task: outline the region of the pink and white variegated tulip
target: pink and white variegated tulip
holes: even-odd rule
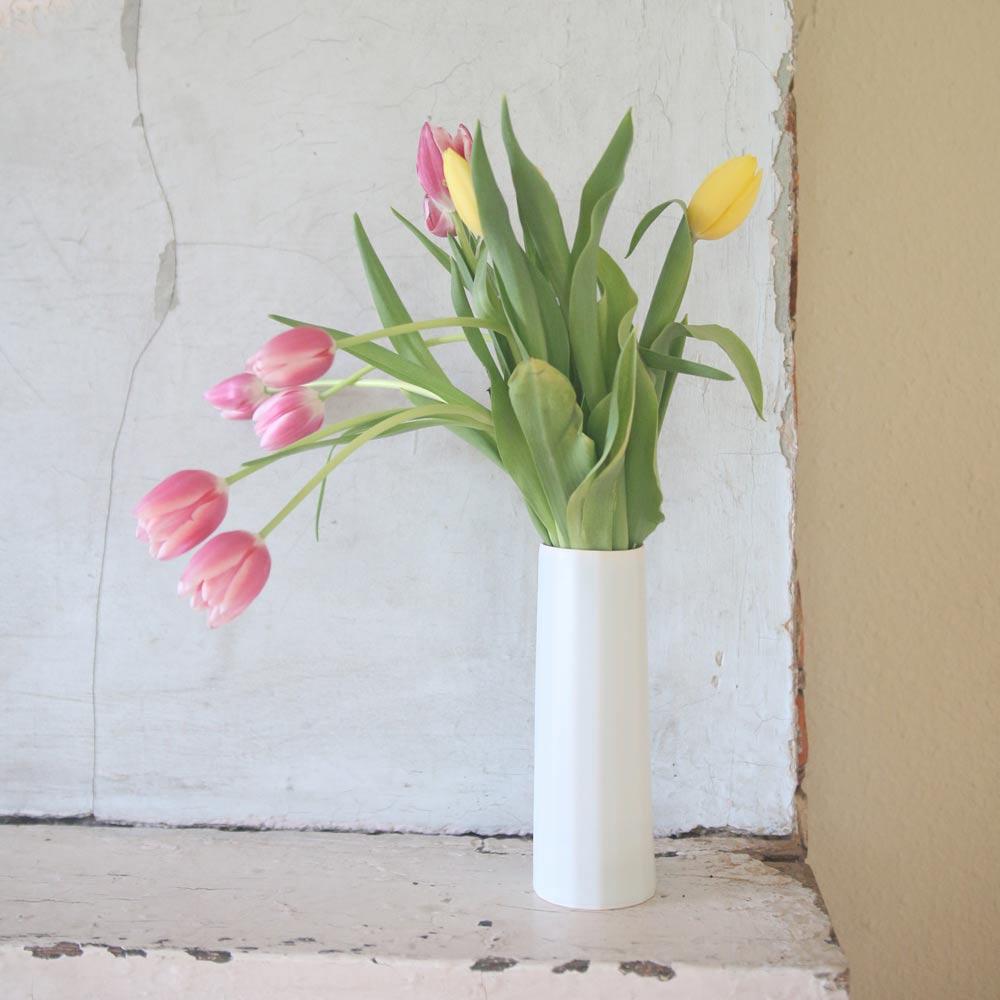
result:
[[[329,369],[333,361],[336,345],[329,334],[317,327],[301,326],[287,330],[271,338],[247,361],[247,370],[255,375],[269,387],[284,388],[299,386],[319,378]]]
[[[425,122],[420,132],[416,165],[418,179],[425,193],[424,209],[425,223],[429,231],[435,236],[447,236],[456,233],[451,214],[454,210],[454,205],[448,190],[444,174],[443,153],[448,149],[452,149],[467,160],[471,154],[472,136],[466,126],[461,123],[453,137],[446,129]]]
[[[456,230],[450,214],[442,209],[438,204],[425,195],[424,200],[424,214],[425,226],[432,235],[439,237],[446,237],[454,234]]]
[[[257,407],[266,397],[266,389],[263,382],[253,373],[243,372],[223,380],[204,393],[204,398],[220,411],[223,418],[233,420],[249,420]]]
[[[136,537],[149,544],[150,554],[161,560],[171,559],[192,549],[203,541],[217,528],[224,518],[228,507],[228,486],[225,480],[208,471],[200,470],[183,470],[172,474],[147,493],[138,503],[134,512],[138,521]]]
[[[196,609],[207,608],[209,628],[215,628],[240,615],[262,590],[268,578],[271,566],[271,557],[262,537],[243,530],[223,532],[212,538],[195,554],[182,576],[178,588],[179,595],[190,597],[191,606]]]
[[[253,415],[255,431],[263,448],[270,451],[278,450],[292,444],[322,427],[324,416],[323,402],[316,390],[306,387],[296,387],[283,390],[269,398],[256,409]]]

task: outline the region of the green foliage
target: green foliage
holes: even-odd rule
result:
[[[639,547],[664,519],[656,452],[659,433],[678,376],[731,382],[730,372],[682,357],[688,340],[719,346],[744,384],[758,415],[763,415],[763,385],[753,354],[739,336],[722,326],[677,321],[693,264],[694,245],[683,201],[664,201],[642,216],[630,242],[627,258],[670,206],[682,209],[640,326],[634,321],[640,299],[618,261],[601,245],[607,216],[622,181],[633,137],[631,113],[625,115],[581,192],[579,218],[570,244],[552,187],[520,146],[505,100],[501,109],[501,133],[509,164],[522,236],[518,238],[478,126],[471,156],[471,173],[483,235],[477,238],[455,216],[456,234],[445,243],[434,240],[398,212],[393,213],[449,275],[452,318],[413,322],[357,216],[354,229],[368,284],[384,329],[355,337],[326,327],[340,348],[400,383],[412,406],[333,423],[287,449],[248,464],[250,471],[287,455],[324,447],[330,454],[315,479],[322,503],[327,475],[351,452],[369,441],[430,426],[447,426],[500,465],[515,483],[542,541],[554,546],[607,550]],[[438,342],[465,338],[489,385],[488,408],[453,383],[431,350]],[[457,325],[463,333],[428,342],[421,331]],[[385,337],[389,347],[372,342]],[[298,321],[274,317],[291,326]]]
[[[612,391],[605,445],[602,454],[570,497],[567,511],[571,547],[587,549],[602,549],[627,548],[627,517],[624,537],[617,537],[622,521],[622,512],[627,513],[625,470],[626,453],[630,443],[635,413],[637,370],[637,350],[634,336],[630,336],[619,358]]]
[[[554,193],[538,169],[525,155],[513,131],[507,101],[504,97],[501,110],[501,130],[511,169],[511,173],[517,200],[518,212],[526,244],[536,258],[540,269],[561,299],[567,296],[570,273],[570,255],[562,220]]]
[[[583,432],[583,412],[578,402],[575,389],[563,373],[541,359],[530,358],[518,364],[508,383],[511,406],[522,431],[543,491],[553,516],[556,545],[574,547],[568,525],[567,505],[571,496],[593,466],[595,453],[594,442]]]

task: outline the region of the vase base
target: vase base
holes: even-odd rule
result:
[[[655,884],[650,888],[632,896],[612,897],[606,900],[594,901],[582,900],[560,893],[533,886],[534,894],[544,901],[566,909],[588,911],[616,910],[630,908],[644,904],[654,897],[656,893]]]

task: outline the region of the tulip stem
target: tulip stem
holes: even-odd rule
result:
[[[468,229],[455,212],[453,218],[455,223],[457,240],[465,258],[466,265],[474,271],[475,267],[475,252],[470,241]]]
[[[391,326],[345,338],[336,342],[338,347],[347,348],[383,338],[390,338],[427,329],[433,329],[446,328],[452,326],[478,328],[483,325],[483,320],[475,317],[447,317],[443,318],[428,320]],[[509,331],[505,328],[500,331],[509,335]]]
[[[232,485],[242,479],[250,475],[264,467],[264,464],[245,467],[236,472],[225,477],[225,481],[228,485]]]
[[[333,380],[323,383],[314,383],[314,387],[318,387],[318,385],[324,385],[329,387],[319,392],[319,397],[324,401],[339,391],[352,385],[357,383],[367,375],[376,370],[373,365],[365,365],[346,377],[338,380]]]
[[[439,403],[408,408],[382,420],[339,449],[329,461],[325,463],[259,532],[260,538],[265,538],[316,488],[322,483],[332,471],[362,446],[388,430],[409,421],[438,416],[456,416],[471,424],[492,430],[492,423],[471,408]]]
[[[353,336],[335,328],[325,327],[318,324],[309,324],[325,331],[335,342],[338,348],[342,347],[346,349],[385,337],[393,337],[426,329],[437,329],[452,326],[475,328],[484,326],[484,320],[473,317],[448,317],[388,327]],[[270,314],[270,318],[289,327],[307,325],[302,322],[277,314]],[[512,336],[511,331],[501,324],[494,325],[490,327],[508,338]],[[426,344],[447,343],[453,340],[442,338],[429,338]]]
[[[413,408],[407,407],[402,409],[398,408],[366,414],[326,425],[309,435],[270,455],[261,457],[234,473],[226,477],[226,482],[230,485],[275,462],[303,448],[303,446],[322,441],[325,437],[373,420],[407,412]]]
[[[443,402],[442,398],[431,391],[407,382],[391,379],[367,379],[367,380],[351,382],[361,388],[395,389],[403,392],[421,396],[439,402]]]

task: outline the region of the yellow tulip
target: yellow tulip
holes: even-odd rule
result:
[[[750,154],[728,160],[713,170],[705,179],[690,200],[687,211],[688,222],[694,239],[712,240],[724,237],[739,227],[746,218],[754,205],[761,183],[763,175],[758,169],[756,158]]]
[[[482,231],[477,201],[472,180],[470,163],[459,153],[450,147],[443,152],[443,164],[445,181],[454,206],[459,216],[468,229],[478,236],[482,236]]]

